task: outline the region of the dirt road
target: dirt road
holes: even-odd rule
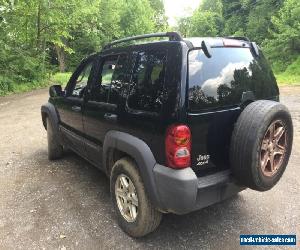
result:
[[[281,100],[290,108],[294,119],[295,136],[292,157],[285,173],[278,185],[270,191],[262,193],[246,190],[230,200],[224,202],[185,216],[166,215],[158,231],[144,238],[137,240],[129,237],[120,230],[115,222],[109,195],[109,183],[104,174],[74,154],[70,153],[61,160],[54,162],[48,162],[47,157],[46,133],[42,125],[40,115],[40,106],[47,101],[48,90],[40,90],[29,93],[0,98],[0,249],[146,249],[150,248],[161,249],[221,249],[235,249],[239,247],[239,234],[292,234],[297,233],[299,240],[300,234],[300,111],[300,87],[285,87],[281,89],[282,96]]]

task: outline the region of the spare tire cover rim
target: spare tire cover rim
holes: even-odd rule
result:
[[[277,120],[273,122],[268,128],[262,141],[261,146],[261,155],[260,162],[261,168],[263,175],[269,177],[273,177],[278,171],[282,165],[283,160],[285,157],[287,145],[287,129],[282,120]]]

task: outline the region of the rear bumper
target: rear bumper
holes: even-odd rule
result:
[[[160,202],[160,209],[167,212],[171,212],[177,214],[185,214],[208,206],[224,200],[245,189],[245,188],[234,183],[229,170],[223,171],[216,174],[198,178],[197,177],[192,169],[188,168],[180,170],[176,170],[157,164],[156,164],[153,170],[158,194]]]

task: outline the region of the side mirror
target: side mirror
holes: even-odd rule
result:
[[[49,93],[50,97],[55,97],[62,96],[63,94],[62,88],[61,85],[52,85],[49,89]]]

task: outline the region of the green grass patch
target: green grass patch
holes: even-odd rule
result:
[[[72,73],[68,72],[64,72],[66,73],[57,73],[51,76],[50,79],[50,85],[55,84],[61,85],[65,87],[68,82],[70,78]]]
[[[280,73],[275,75],[278,83],[280,85],[300,85],[300,75],[292,75],[285,72],[284,73]]]
[[[281,85],[299,85],[300,83],[300,57],[298,57],[298,59],[288,66],[284,72],[279,73],[275,74],[278,82]]]
[[[26,92],[37,89],[42,88],[48,86],[48,81],[44,81],[25,83],[19,83],[13,82],[7,79],[4,79],[0,77],[0,96],[3,96],[16,93],[21,93]]]
[[[57,73],[49,76],[49,78],[44,79],[44,80],[26,83],[20,83],[14,82],[10,79],[6,77],[0,76],[0,96],[3,96],[16,93],[21,93],[26,92],[37,89],[48,87],[52,85],[57,84],[64,86],[67,84],[70,78],[71,74],[70,72],[65,72],[67,73]]]

